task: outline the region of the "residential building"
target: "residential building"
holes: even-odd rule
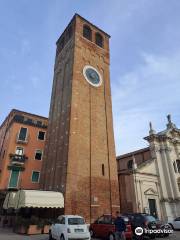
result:
[[[7,191],[11,190],[26,189],[39,189],[39,182],[42,163],[44,147],[46,135],[48,119],[44,117],[29,113],[13,109],[6,118],[0,127],[0,187],[1,205]]]
[[[171,120],[171,116],[169,114],[167,128],[163,131],[156,133],[151,124],[149,134],[145,139],[148,141],[149,147],[125,154],[117,157],[119,182],[121,201],[121,207],[124,212],[147,212],[163,220],[170,220],[180,215],[180,131]]]

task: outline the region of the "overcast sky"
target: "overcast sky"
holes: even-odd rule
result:
[[[180,0],[174,0],[90,0],[15,0],[0,0],[0,123],[13,107],[14,108],[45,116],[48,116],[53,75],[53,70],[55,55],[55,43],[58,38],[74,14],[78,13],[111,35],[111,80],[113,107],[114,129],[117,155],[148,146],[143,137],[147,136],[149,129],[148,124],[151,120],[156,131],[164,130],[166,123],[166,115],[171,113],[173,121],[180,127]]]

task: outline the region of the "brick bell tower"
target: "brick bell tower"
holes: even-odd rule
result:
[[[65,214],[78,214],[84,216],[87,222],[91,222],[99,216],[105,213],[113,213],[119,209],[119,193],[114,141],[111,98],[109,67],[109,35],[77,14],[73,18],[58,40],[57,45],[51,101],[49,117],[49,122],[41,176],[41,188],[47,190],[60,191],[64,193],[65,203]]]

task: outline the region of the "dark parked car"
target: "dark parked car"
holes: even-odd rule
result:
[[[108,215],[104,215],[98,218],[95,222],[90,225],[90,231],[91,237],[96,237],[103,238],[111,240],[114,240],[115,238],[114,231],[115,233],[115,228],[114,221],[115,217],[111,217],[113,216],[106,214]],[[132,234],[131,225],[129,221],[128,217],[124,216],[121,217],[123,217],[126,224],[126,228],[125,235],[127,240],[131,240],[132,238]]]
[[[137,234],[135,234],[135,230],[138,226],[139,227],[143,228],[143,230],[154,230],[158,229],[158,227],[157,220],[152,216],[148,214],[144,213],[134,213],[132,214],[127,214],[131,223],[133,233],[134,237],[138,239],[138,238]],[[151,239],[155,239],[156,235],[157,234],[151,233],[145,233],[144,231],[143,236],[149,237]]]

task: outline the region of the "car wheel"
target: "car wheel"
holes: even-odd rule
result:
[[[60,240],[65,240],[63,235],[61,235]]]
[[[50,230],[49,232],[49,240],[53,240],[53,238]]]
[[[91,229],[90,230],[90,235],[91,237],[95,237],[94,231]]]
[[[115,238],[114,234],[110,233],[109,236],[109,240],[115,240]]]

